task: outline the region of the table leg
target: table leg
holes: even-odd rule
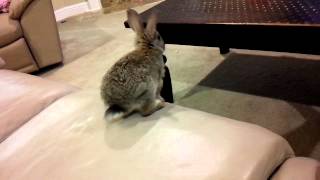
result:
[[[163,80],[163,87],[160,93],[162,97],[163,97],[166,102],[173,103],[174,101],[172,87],[170,72],[168,67],[166,65],[165,67],[165,76]],[[165,56],[163,57],[165,62],[167,61],[166,57]]]

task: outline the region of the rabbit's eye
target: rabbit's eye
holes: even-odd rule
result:
[[[159,34],[157,37],[158,40],[161,40],[161,38]]]

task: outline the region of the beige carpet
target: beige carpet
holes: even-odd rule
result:
[[[171,71],[173,84],[174,96],[177,104],[188,107],[197,109],[242,121],[258,124],[271,130],[285,137],[293,147],[297,155],[310,156],[320,160],[320,57],[294,54],[269,53],[256,51],[246,51],[234,50],[227,56],[221,56],[217,48],[168,45],[166,52],[168,59],[168,65]],[[65,57],[65,64],[38,74],[47,78],[65,82],[84,88],[98,90],[102,76],[115,61],[133,48],[134,35],[132,31],[123,27],[123,22],[125,18],[125,11],[108,14],[88,14],[69,19],[64,24],[59,24],[59,28]],[[150,4],[136,9],[140,11],[154,5]]]

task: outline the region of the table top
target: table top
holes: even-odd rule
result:
[[[149,16],[151,12],[158,12],[158,19],[159,23],[202,24],[263,24],[296,25],[303,25],[320,26],[320,0],[167,0],[142,13],[142,17],[145,19]]]

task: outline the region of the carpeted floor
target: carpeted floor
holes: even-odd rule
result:
[[[275,53],[255,51],[233,50],[228,56],[221,56],[217,48],[168,45],[166,52],[168,59],[168,65],[171,71],[172,77],[174,96],[177,104],[238,120],[257,124],[283,136],[290,142],[297,155],[308,156],[320,159],[320,56]],[[134,33],[130,30],[123,27],[123,23],[125,19],[125,11],[108,14],[88,14],[68,19],[65,23],[59,24],[59,28],[65,59],[64,64],[39,73],[43,77],[65,82],[89,89],[98,89],[103,75],[108,68],[119,58],[133,48]],[[155,3],[136,8],[141,11],[151,7]]]

